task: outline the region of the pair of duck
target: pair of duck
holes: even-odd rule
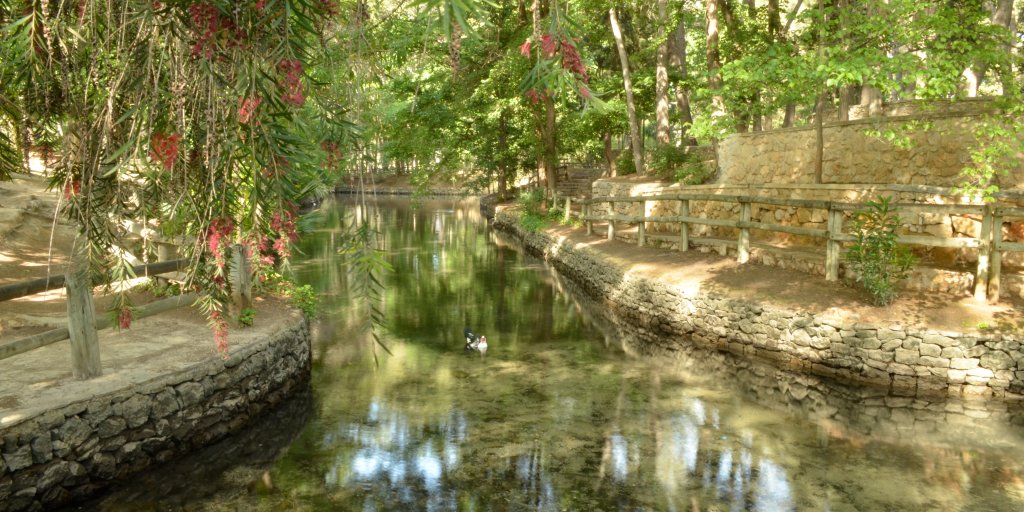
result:
[[[465,350],[470,351],[478,351],[482,353],[486,352],[488,346],[486,336],[476,336],[468,327],[464,329],[464,335],[466,339]]]

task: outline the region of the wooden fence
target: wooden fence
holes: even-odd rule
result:
[[[0,361],[62,340],[70,340],[72,355],[72,368],[75,378],[86,379],[99,376],[101,372],[96,331],[112,327],[115,320],[105,315],[96,315],[93,310],[92,287],[84,285],[76,275],[70,274],[30,280],[0,286],[0,302],[6,301],[65,287],[68,312],[68,326],[50,330],[18,339],[0,345]],[[231,276],[243,307],[251,302],[251,282],[248,278],[248,261],[240,246],[234,246],[231,257],[242,264],[234,266]],[[193,304],[198,297],[197,293],[189,293],[156,301],[137,308],[134,312],[133,319],[141,319],[183,306]],[[189,260],[175,260],[135,266],[132,272],[138,276],[154,276],[179,271],[187,266]]]
[[[750,255],[750,229],[825,239],[825,276],[828,281],[838,280],[842,243],[854,241],[856,236],[843,232],[844,213],[862,209],[866,205],[824,200],[809,200],[756,196],[676,193],[646,196],[624,197],[599,197],[582,201],[583,210],[581,219],[585,221],[588,235],[593,234],[593,222],[606,220],[608,240],[615,239],[615,222],[636,224],[638,228],[637,243],[643,247],[648,239],[647,223],[678,223],[678,236],[653,236],[652,238],[676,240],[680,251],[687,251],[691,244],[722,242],[710,239],[696,239],[690,236],[690,225],[704,225],[739,229],[737,240],[729,245],[736,245],[738,262],[747,263]],[[944,237],[900,235],[897,241],[902,244],[932,247],[977,249],[978,259],[973,292],[976,299],[996,302],[999,296],[1002,252],[1011,251],[1024,252],[1024,243],[1003,241],[1001,225],[1004,219],[1024,217],[1024,208],[1002,207],[987,205],[893,204],[899,211],[936,214],[979,215],[982,219],[979,237]],[[751,221],[756,205],[778,206],[819,210],[827,212],[825,229],[793,226]],[[697,217],[690,214],[691,202],[725,203],[729,205],[739,205],[739,219]],[[677,215],[647,216],[648,203],[678,201]],[[615,214],[615,205],[641,203],[641,215]],[[594,205],[607,204],[609,214],[593,215]],[[571,200],[566,199],[566,213],[571,209]]]

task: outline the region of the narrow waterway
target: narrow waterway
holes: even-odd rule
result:
[[[482,219],[475,199],[426,200],[415,206],[407,199],[380,199],[364,209],[342,196],[324,205],[315,232],[305,238],[294,269],[301,281],[317,287],[323,302],[323,319],[316,324],[312,388],[243,433],[188,458],[125,483],[82,509],[105,510],[560,510],[799,511],[1024,510],[1024,414],[1008,404],[921,400],[843,386],[720,354],[684,349],[618,322],[540,261],[523,253]],[[379,303],[387,327],[380,333],[389,355],[364,330],[368,312],[353,305],[354,282],[339,259],[343,226],[359,215],[379,230],[392,272],[382,277],[384,290]],[[487,355],[464,352],[462,330],[467,326],[489,338]]]

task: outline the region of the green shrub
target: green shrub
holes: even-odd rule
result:
[[[617,174],[621,176],[633,174],[637,172],[631,149],[623,149],[618,156],[615,162]]]
[[[319,299],[311,285],[307,285],[295,286],[287,293],[290,298],[290,303],[295,307],[301,310],[306,318],[311,319],[316,318],[319,305]]]
[[[712,172],[701,162],[697,161],[688,161],[675,170],[674,178],[676,182],[686,185],[696,185],[705,183],[712,176]]]
[[[897,282],[907,277],[915,260],[907,247],[897,245],[898,232],[901,222],[897,209],[892,206],[890,197],[880,197],[875,201],[866,202],[866,208],[855,212],[852,223],[851,232],[856,238],[853,244],[846,252],[846,260],[856,275],[856,279],[871,296],[875,305],[883,306],[891,303],[897,296],[895,288]]]
[[[256,310],[250,307],[248,307],[241,310],[238,317],[238,322],[241,326],[248,327],[253,325],[256,314]]]

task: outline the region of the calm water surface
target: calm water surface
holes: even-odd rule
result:
[[[198,454],[133,480],[83,508],[102,510],[636,510],[725,511],[1024,510],[1024,414],[1008,405],[919,400],[848,388],[714,353],[664,348],[664,340],[619,324],[539,261],[524,254],[485,224],[475,200],[427,200],[414,209],[408,199],[380,200],[364,209],[341,197],[325,205],[319,229],[303,241],[305,256],[295,265],[300,280],[318,288],[324,303],[324,318],[316,327],[312,388],[243,433]],[[380,230],[393,273],[384,278],[387,355],[363,331],[367,311],[352,306],[352,282],[338,258],[343,225],[366,215]],[[462,352],[464,326],[487,335],[491,345],[486,357]]]

